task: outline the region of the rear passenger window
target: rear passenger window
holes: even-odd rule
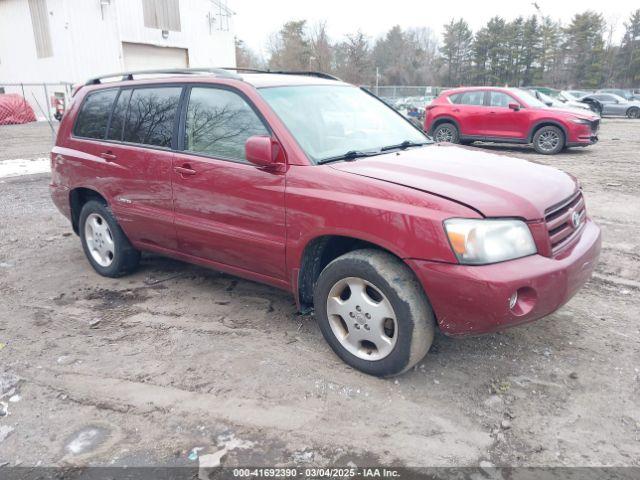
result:
[[[126,142],[170,148],[173,130],[182,87],[160,87],[158,88],[144,88],[134,89],[130,99],[123,140]]]
[[[196,87],[191,90],[187,111],[185,137],[185,150],[212,156],[242,161],[246,161],[245,152],[245,143],[248,138],[255,135],[266,135],[270,134],[258,116],[242,97],[235,93],[221,89]]]
[[[458,103],[466,105],[473,105],[480,106],[484,104],[484,97],[485,91],[471,91],[469,92],[465,92]]]
[[[121,141],[122,139],[127,110],[132,91],[130,88],[126,90],[121,90],[112,114],[106,139]]]
[[[89,94],[83,103],[77,118],[74,130],[74,135],[80,137],[96,139],[104,139],[112,106],[118,92],[117,88],[116,89],[104,90]]]

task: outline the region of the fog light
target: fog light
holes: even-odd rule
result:
[[[518,299],[518,292],[516,291],[510,296],[509,301],[509,309],[512,310],[514,309],[517,303]]]

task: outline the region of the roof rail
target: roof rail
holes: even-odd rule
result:
[[[121,77],[121,81],[134,80],[134,76],[159,74],[166,75],[181,75],[204,74],[211,74],[222,77],[231,78],[239,78],[239,76],[230,72],[231,69],[213,68],[189,68],[185,69],[168,69],[146,70],[123,72],[103,75],[91,78],[86,81],[85,85],[94,85],[102,83],[102,80],[109,78]]]
[[[315,71],[293,71],[261,69],[250,68],[236,67],[224,67],[223,70],[242,72],[256,73],[275,74],[293,75],[312,76],[332,80],[341,81],[341,79],[335,76],[331,75],[327,73]]]

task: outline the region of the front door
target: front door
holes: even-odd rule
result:
[[[245,142],[252,135],[271,135],[269,129],[246,99],[236,91],[222,87],[195,86],[190,89],[181,141],[181,150],[174,156],[173,181],[175,217],[179,252],[280,280],[286,279],[285,256],[285,175],[281,172],[267,171],[247,162],[245,155]]]
[[[497,91],[489,91],[487,95],[487,112],[485,120],[485,136],[492,138],[498,138],[521,139],[526,137],[527,133],[527,113],[525,109],[516,110],[509,108],[509,104],[519,104],[519,102],[509,95],[505,93]]]

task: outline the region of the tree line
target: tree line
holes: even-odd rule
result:
[[[534,15],[508,21],[499,16],[493,17],[475,33],[464,19],[454,19],[444,26],[441,39],[429,28],[404,29],[396,25],[375,41],[359,30],[349,34],[339,41],[333,41],[328,37],[326,21],[310,26],[305,20],[287,21],[279,31],[270,36],[267,46],[268,58],[262,59],[241,40],[236,39],[236,54],[238,67],[321,71],[334,74],[346,81],[357,84],[375,84],[377,79],[380,85],[440,85],[444,86],[475,85],[544,85],[561,88],[594,88],[611,86],[640,88],[640,9],[633,11],[623,25],[624,32],[619,42],[614,41],[614,25],[608,25],[600,13],[589,11],[576,14],[566,26],[548,16]]]

